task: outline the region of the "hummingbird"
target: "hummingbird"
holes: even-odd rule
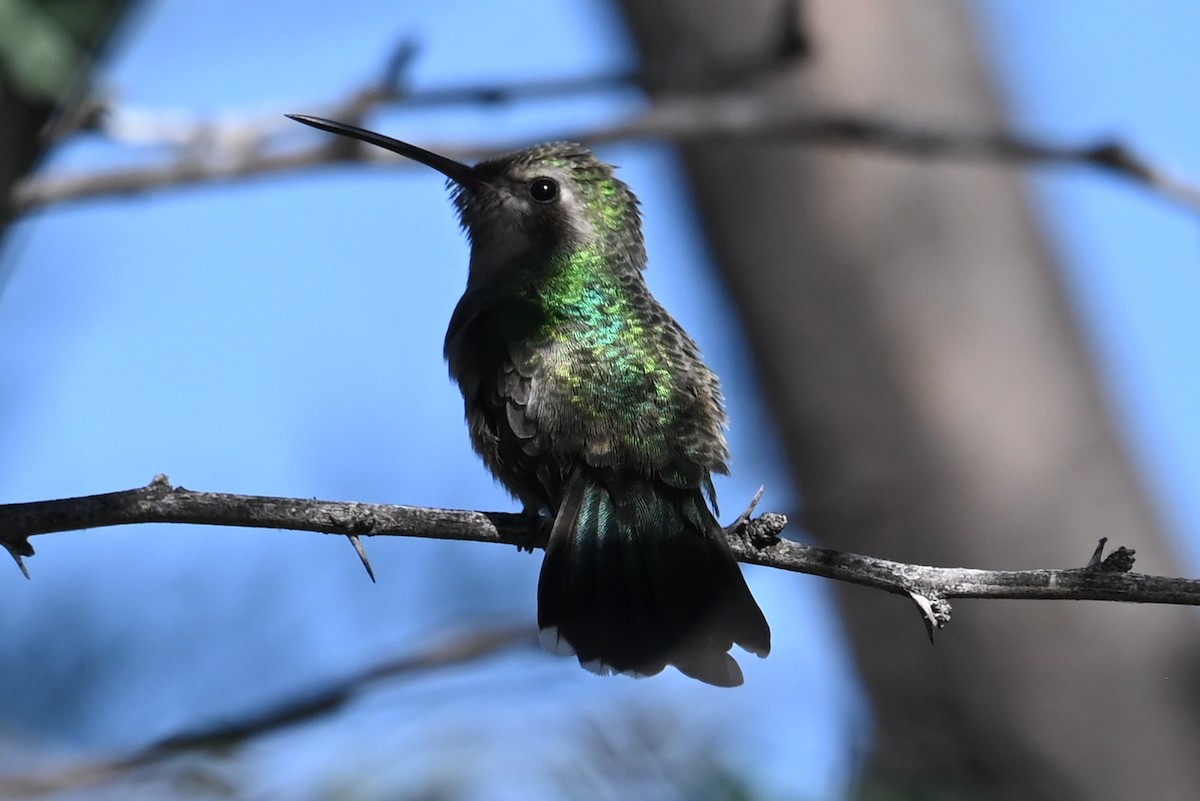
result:
[[[600,674],[655,675],[670,664],[689,677],[720,687],[743,684],[743,672],[729,652],[735,643],[762,658],[770,651],[770,631],[718,523],[713,473],[727,474],[726,415],[717,377],[703,362],[697,344],[652,296],[642,276],[647,264],[638,200],[612,168],[579,143],[547,143],[469,165],[387,136],[320,117],[287,115],[300,123],[385,148],[444,174],[470,249],[468,284],[451,317],[443,348],[451,376],[462,392],[471,442],[486,466],[535,520],[547,515],[550,530],[538,584],[538,621],[541,645],[554,654],[576,656],[583,667]]]

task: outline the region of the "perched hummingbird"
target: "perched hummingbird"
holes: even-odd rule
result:
[[[702,362],[696,343],[650,294],[642,276],[646,261],[637,199],[609,166],[577,143],[546,143],[471,166],[371,131],[315,117],[288,115],[301,123],[377,145],[433,168],[445,176],[471,249],[468,285],[451,318],[443,352],[463,396],[472,444],[490,470],[533,516],[546,511],[553,519],[538,586],[538,620],[543,646],[557,655],[576,655],[583,666],[597,673],[658,674],[667,664],[709,685],[736,686],[744,680],[729,651],[734,643],[763,658],[770,651],[770,629],[747,586],[717,520],[712,473],[726,473],[725,413],[716,375]]]

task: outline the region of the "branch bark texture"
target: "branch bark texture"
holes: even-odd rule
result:
[[[111,493],[47,501],[0,505],[0,541],[17,559],[33,554],[30,536],[127,524],[173,523],[298,530],[357,537],[402,536],[507,544],[523,548],[545,547],[546,531],[521,514],[202,492],[174,486],[161,474],[145,487]],[[1133,551],[1121,547],[1105,562],[1095,558],[1089,566],[1068,569],[992,570],[923,566],[838,551],[779,538],[787,522],[783,515],[768,514],[740,519],[727,533],[736,557],[746,563],[815,575],[911,597],[918,596],[934,604],[930,622],[939,627],[949,620],[948,598],[1074,600],[1100,600],[1168,604],[1200,605],[1200,580],[1131,573]]]

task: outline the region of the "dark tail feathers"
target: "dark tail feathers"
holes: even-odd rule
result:
[[[721,530],[698,488],[678,488],[648,477],[614,474],[581,467],[572,475],[553,526],[539,580],[539,624],[544,648],[560,655],[575,654],[583,666],[595,672],[650,676],[672,664],[686,675],[716,686],[738,686],[744,681],[738,664],[728,653],[734,643],[763,658],[770,650],[770,632],[765,618],[752,597]]]

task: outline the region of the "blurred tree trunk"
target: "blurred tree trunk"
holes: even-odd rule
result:
[[[1019,171],[1005,167],[907,159],[862,151],[758,143],[698,142],[681,148],[712,247],[741,310],[804,503],[804,525],[823,545],[927,564],[999,568],[1081,566],[1102,534],[1137,550],[1140,567],[1162,575],[1180,572],[1116,433],[1089,357],[1025,196]],[[951,627],[930,648],[913,607],[893,596],[839,585],[840,607],[875,714],[873,749],[863,769],[860,799],[1194,799],[1200,783],[1200,642],[1193,610],[1108,604],[959,602]],[[927,125],[983,131],[1003,125],[963,4],[946,0],[813,0],[797,10],[782,0],[624,0],[623,8],[642,53],[650,92],[702,90],[750,80],[743,88],[820,107],[891,115]],[[803,53],[779,74],[746,79],[775,55]],[[778,637],[804,618],[772,620]],[[786,34],[784,21],[799,14],[799,37]]]

